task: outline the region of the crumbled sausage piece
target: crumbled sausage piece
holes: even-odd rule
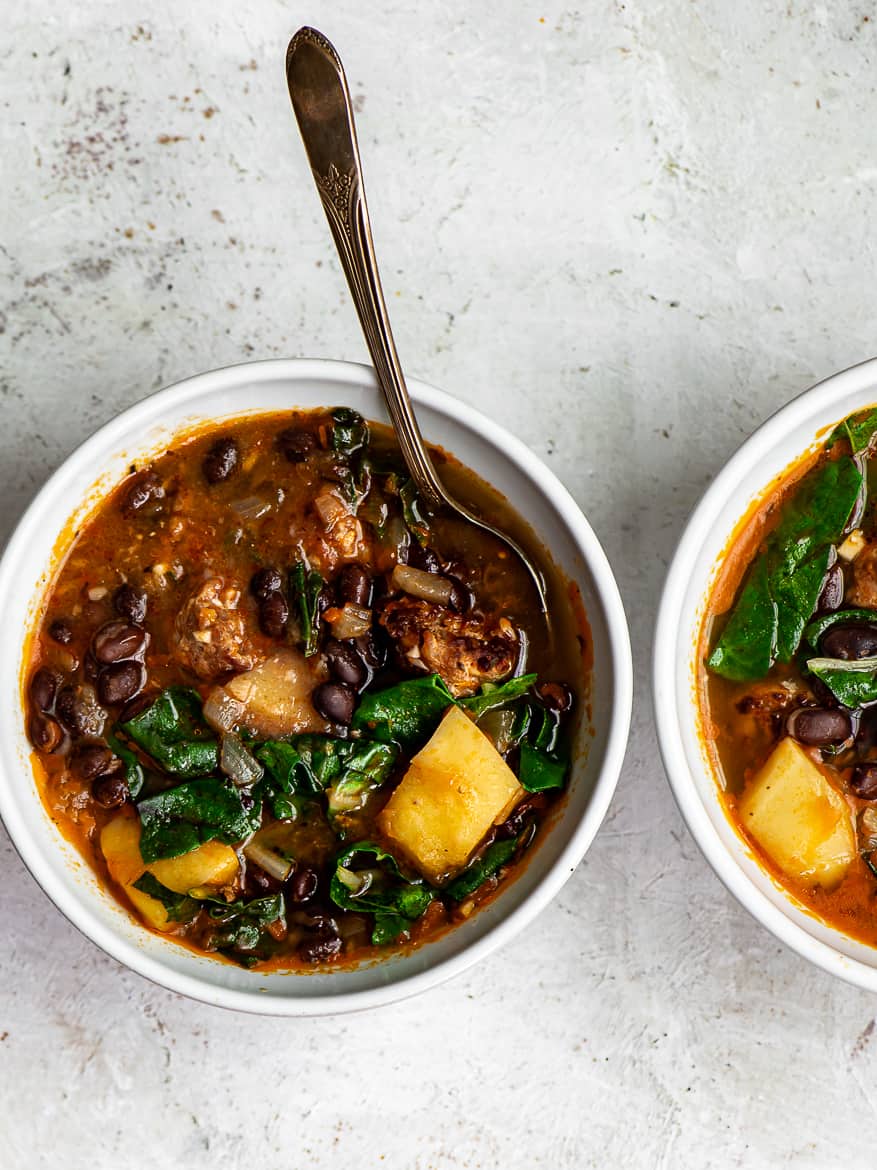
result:
[[[176,640],[178,656],[186,667],[201,679],[212,681],[232,671],[250,670],[257,660],[251,648],[243,616],[238,609],[241,589],[215,576],[202,584],[185,604],[176,619]]]
[[[378,619],[395,643],[400,661],[406,666],[439,674],[456,697],[472,694],[485,682],[497,682],[512,673],[519,654],[519,635],[514,626],[505,618],[494,620],[474,614],[461,615],[435,604],[408,596],[388,601]]]
[[[877,609],[877,542],[871,542],[861,551],[852,563],[852,583],[846,590],[845,601],[848,605],[870,609]]]

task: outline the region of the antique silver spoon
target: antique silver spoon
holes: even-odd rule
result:
[[[516,541],[469,510],[450,495],[438,477],[420,431],[409,396],[393,338],[378,271],[365,196],[352,106],[344,69],[336,50],[321,32],[305,26],[294,35],[287,50],[286,67],[289,92],[313,174],[400,447],[407,466],[424,504],[431,509],[446,507],[504,542],[518,557],[534,582],[543,613],[547,614],[546,588],[542,573]]]

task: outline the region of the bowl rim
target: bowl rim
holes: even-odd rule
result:
[[[542,911],[571,875],[593,841],[615,791],[627,745],[632,710],[633,674],[629,629],[621,598],[609,561],[581,509],[551,470],[516,436],[472,406],[418,379],[408,378],[412,401],[453,420],[507,456],[558,514],[588,568],[603,611],[611,657],[611,676],[614,691],[603,757],[584,813],[538,885],[509,913],[468,946],[421,971],[376,987],[310,997],[273,993],[269,988],[245,990],[220,986],[166,966],[97,918],[87,903],[73,896],[72,883],[56,877],[43,861],[43,855],[0,782],[0,817],[21,860],[41,889],[76,928],[112,958],[162,987],[207,1004],[261,1015],[316,1016],[364,1010],[411,997],[464,971],[517,934]],[[173,402],[175,412],[210,392],[283,379],[294,381],[330,380],[373,391],[379,387],[372,367],[347,361],[291,358],[244,362],[195,374],[145,396],[107,421],[70,452],[30,501],[9,536],[0,561],[0,601],[14,588],[14,568],[44,501],[49,501],[75,466],[92,460],[96,478],[133,424],[146,414],[152,422],[163,402]],[[21,770],[0,743],[0,775],[14,776]]]
[[[686,617],[686,589],[705,537],[732,495],[746,487],[748,497],[727,534],[743,517],[750,502],[766,489],[774,476],[758,476],[760,463],[790,431],[811,423],[815,440],[819,430],[835,420],[830,411],[840,398],[873,389],[873,400],[877,402],[877,358],[870,358],[829,376],[808,387],[769,416],[736,450],[701,496],[685,524],[666,574],[655,623],[652,670],[652,699],[660,753],[671,790],[685,822],[697,846],[725,887],[758,922],[796,953],[831,974],[864,989],[877,992],[877,946],[874,967],[817,938],[790,917],[784,906],[793,907],[793,897],[775,882],[784,893],[782,910],[753,883],[721,838],[703,802],[684,746],[682,728],[689,716],[679,702],[682,675],[689,679],[696,642],[686,656],[679,653],[680,627]],[[813,914],[828,935],[859,942]],[[711,786],[716,787],[715,775],[704,759],[703,768]],[[805,451],[790,454],[786,467]]]

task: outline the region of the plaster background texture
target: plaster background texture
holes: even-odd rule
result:
[[[0,56],[2,171],[0,218],[0,539],[47,474],[94,428],[151,390],[199,370],[262,356],[366,356],[290,112],[281,63],[289,35],[304,21],[321,27],[341,49],[355,96],[375,234],[400,352],[408,369],[504,421],[553,467],[585,510],[614,564],[631,620],[638,688],[631,746],[610,815],[583,865],[531,930],[469,974],[421,998],[362,1016],[295,1022],[245,1018],[178,999],[120,968],[69,927],[34,885],[0,829],[0,1163],[4,1168],[227,1167],[581,1168],[872,1167],[877,1087],[876,1001],[802,963],[759,928],[719,885],[681,824],[658,760],[647,681],[653,618],[665,567],[687,514],[717,468],[761,420],[813,381],[875,353],[872,216],[877,175],[876,20],[859,3],[645,0],[490,4],[260,0],[30,2],[8,7]]]

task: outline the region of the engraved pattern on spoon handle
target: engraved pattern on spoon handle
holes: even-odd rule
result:
[[[426,452],[412,411],[389,325],[371,240],[370,227],[360,179],[355,169],[344,175],[333,164],[324,177],[313,171],[315,181],[353,298],[362,329],[408,466],[426,503],[436,507],[444,501],[445,493]]]

